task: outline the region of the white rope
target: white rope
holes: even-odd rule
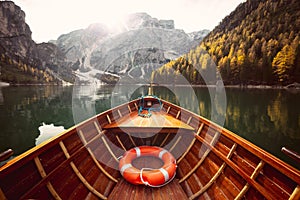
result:
[[[138,158],[139,157],[141,156],[141,151],[139,147],[136,147],[134,148],[135,150]]]
[[[123,165],[121,169],[120,170],[120,171],[123,177],[123,175],[124,171],[129,168],[133,166],[129,163],[130,164],[127,164]]]
[[[159,169],[163,174],[166,182],[162,184],[160,185],[152,185],[146,181],[144,181],[142,176],[143,170],[155,170],[155,168],[142,168],[140,172],[140,178],[143,184],[147,186],[154,187],[161,187],[166,185],[172,181],[175,178],[176,174],[176,170],[172,178],[167,181],[166,181],[166,177],[164,173],[161,170],[161,169],[165,171],[166,173],[167,171],[165,169],[161,168]],[[169,175],[167,175],[168,177],[169,179]]]
[[[164,149],[165,150],[160,151],[159,156],[160,159],[162,159],[163,155],[168,152],[168,151]]]

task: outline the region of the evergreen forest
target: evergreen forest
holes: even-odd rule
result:
[[[286,85],[297,82],[300,83],[300,4],[299,0],[249,0],[241,4],[231,14],[224,18],[220,24],[195,48],[188,53],[175,60],[168,63],[152,73],[152,81],[163,83],[182,83],[182,76],[191,84],[215,84],[218,80],[222,79],[225,85]]]

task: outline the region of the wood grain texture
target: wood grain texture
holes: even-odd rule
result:
[[[13,159],[0,168],[0,199],[31,199],[47,198],[65,199],[69,198],[86,199],[106,198],[111,199],[230,199],[299,199],[300,193],[300,172],[296,169],[244,139],[206,119],[178,106],[162,100],[162,109],[158,112],[153,112],[151,118],[144,118],[137,115],[138,105],[138,99],[101,113],[89,119]],[[118,170],[118,161],[125,151],[134,147],[143,145],[160,146],[170,151],[178,160],[177,176],[172,182],[161,188],[152,188],[140,185],[131,185],[122,178]],[[137,166],[148,166],[149,161],[140,159],[135,161]],[[150,161],[154,165],[160,166],[159,161]]]

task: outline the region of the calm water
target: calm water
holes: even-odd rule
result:
[[[211,106],[217,104],[211,97],[208,89],[198,87],[190,89],[183,87],[173,87],[169,88],[161,87],[155,87],[155,95],[202,115],[209,119],[214,119],[211,115],[213,109],[224,111],[224,124],[223,126],[243,137],[284,160],[300,170],[300,165],[294,162],[279,151],[283,145],[300,153],[300,92],[295,93],[284,90],[262,89],[230,89],[226,88],[226,95],[225,104],[223,101],[215,107]],[[35,139],[39,134],[38,127],[44,123],[49,124],[53,123],[56,126],[63,126],[67,128],[98,113],[147,93],[147,88],[135,86],[131,87],[121,86],[114,87],[110,86],[93,87],[89,86],[72,87],[50,86],[25,86],[13,87],[6,87],[0,88],[0,151],[10,148],[14,149],[15,154],[19,154],[27,150],[35,145]]]

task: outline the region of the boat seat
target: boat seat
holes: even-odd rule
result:
[[[180,185],[178,181],[178,179],[175,179],[168,184],[162,187],[156,188],[154,188],[142,185],[134,185],[126,181],[125,179],[121,178],[111,193],[108,197],[108,200],[113,200],[117,199],[122,200],[140,200],[142,196],[144,200],[155,200],[153,199],[169,200],[173,199],[187,200],[188,198],[187,196]]]

